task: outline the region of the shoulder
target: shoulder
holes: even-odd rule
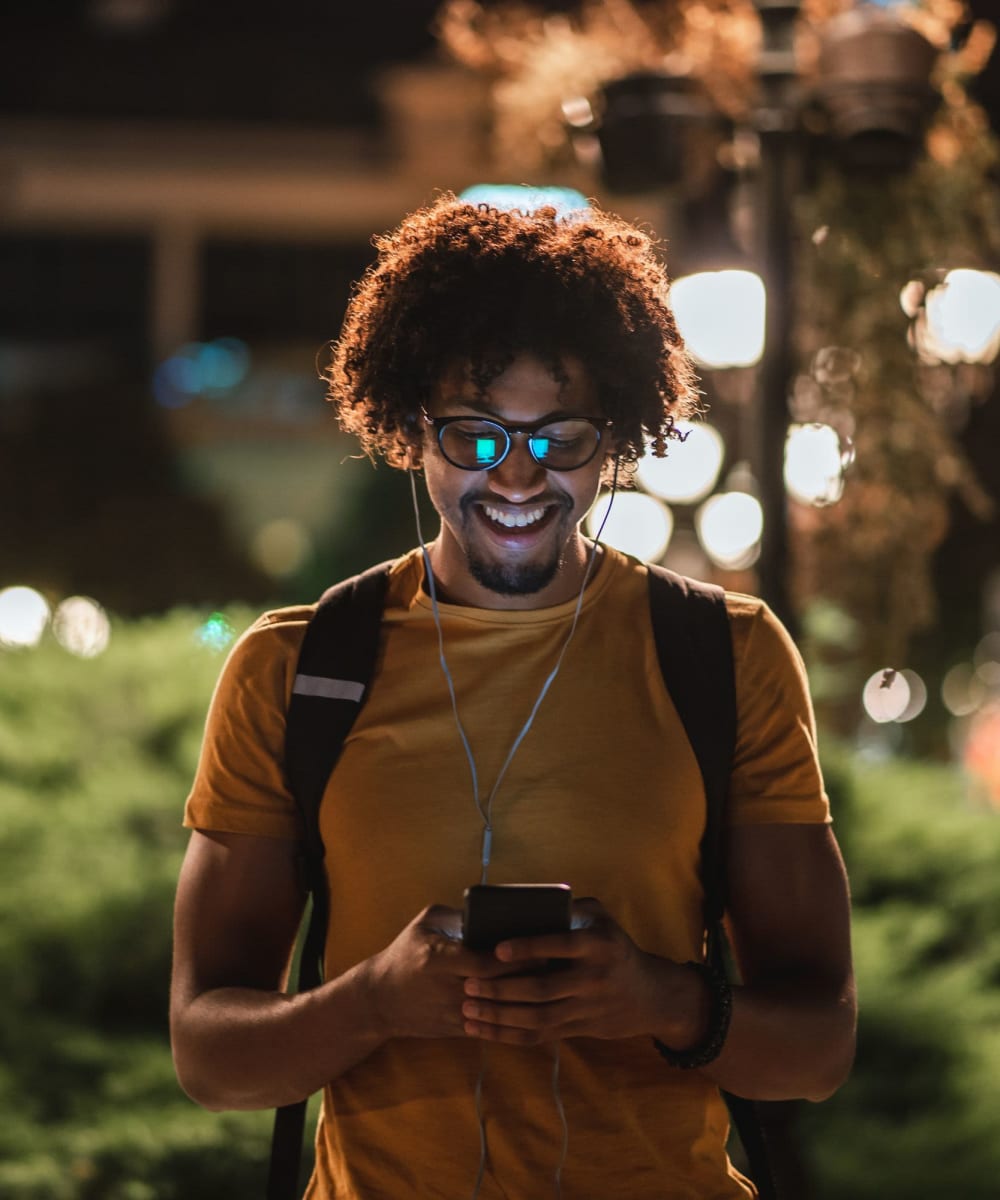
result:
[[[829,821],[829,807],[818,762],[815,724],[805,667],[801,656],[788,630],[762,599],[736,593],[727,593],[726,602],[731,624],[738,720],[731,789],[732,823],[737,824],[821,824]]]
[[[286,692],[290,695],[295,669],[307,630],[319,606],[318,602],[281,607],[263,612],[240,637],[231,650],[225,673],[259,676],[261,672],[284,674],[287,685]],[[419,586],[421,571],[420,551],[413,551],[390,563],[383,564],[387,573],[387,588],[384,601],[386,607],[405,606]],[[357,576],[340,581],[336,589]]]
[[[725,602],[730,621],[734,658],[737,670],[755,660],[788,660],[801,670],[801,657],[794,641],[785,626],[762,598],[739,593],[725,592]]]
[[[294,668],[308,624],[315,612],[315,605],[304,605],[271,610],[261,614],[233,645],[223,672],[223,678],[252,678],[259,681],[262,676],[286,675],[289,668]]]

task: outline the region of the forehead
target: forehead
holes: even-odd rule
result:
[[[473,366],[467,361],[456,362],[443,374],[432,391],[432,402],[437,415],[443,415],[445,407],[450,411],[470,410],[524,420],[534,419],[552,412],[569,411],[583,415],[598,415],[597,390],[583,363],[573,355],[562,355],[557,367],[531,354],[524,353],[516,356],[507,367],[482,387],[476,381]]]

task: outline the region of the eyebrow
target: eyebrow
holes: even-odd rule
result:
[[[523,423],[508,421],[504,416],[495,410],[488,404],[478,399],[468,399],[461,397],[452,397],[445,401],[446,406],[453,406],[467,408],[488,418],[497,421],[502,424],[515,425]],[[576,417],[578,414],[561,409],[557,409],[545,414],[533,421],[522,424],[538,425]]]

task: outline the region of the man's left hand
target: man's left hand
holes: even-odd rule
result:
[[[687,967],[642,951],[596,899],[582,899],[573,903],[573,928],[569,933],[514,939],[498,944],[496,958],[519,969],[519,973],[493,979],[467,978],[462,1013],[466,1035],[508,1044],[529,1045],[577,1036],[607,1039],[670,1034],[672,1046],[695,1042],[701,1031],[706,1003],[701,978]],[[560,960],[557,969],[541,970],[554,960]]]

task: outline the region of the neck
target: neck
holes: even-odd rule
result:
[[[595,577],[603,561],[603,548],[578,535],[569,542],[553,580],[537,591],[525,594],[508,594],[497,592],[480,583],[470,572],[464,553],[457,547],[450,547],[446,533],[442,533],[427,547],[439,600],[447,603],[487,609],[528,611],[553,607],[575,599],[583,587],[590,567],[589,581]],[[592,554],[595,562],[590,566]]]

